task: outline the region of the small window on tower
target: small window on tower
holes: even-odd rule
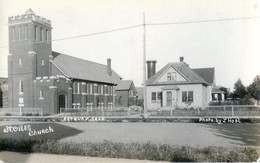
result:
[[[21,40],[21,27],[19,25],[18,32],[18,40]]]
[[[42,66],[45,66],[44,59],[42,59],[41,62]]]
[[[24,37],[26,41],[28,38],[28,27],[29,26],[25,25],[24,30]]]
[[[13,27],[12,30],[12,39],[14,42],[15,38],[15,27]]]
[[[40,95],[39,99],[44,99],[43,95],[43,91],[41,89],[40,91]]]
[[[38,28],[39,27],[35,26],[35,40],[37,40],[38,36]]]
[[[41,27],[40,36],[40,41],[43,41],[43,29]]]
[[[49,32],[50,31],[46,30],[46,40],[48,43],[49,39]]]
[[[23,81],[21,79],[19,82],[19,94],[23,94]]]
[[[22,64],[22,60],[23,59],[19,58],[19,63],[20,67]]]

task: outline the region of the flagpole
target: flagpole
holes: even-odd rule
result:
[[[145,17],[145,13],[143,13],[143,90],[144,106],[144,117],[146,118],[148,117],[147,110],[147,101],[146,86],[146,30]]]

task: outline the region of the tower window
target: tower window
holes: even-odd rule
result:
[[[15,27],[13,27],[12,30],[12,39],[14,42],[15,38]]]
[[[28,38],[28,27],[29,26],[25,25],[24,30],[24,37],[26,41]]]
[[[39,27],[35,26],[35,40],[37,40],[38,36],[38,28]]]
[[[41,62],[42,66],[45,66],[44,59],[42,59]]]
[[[43,99],[44,99],[43,95],[43,91],[41,89],[40,91],[40,97],[38,98]]]
[[[22,60],[23,59],[19,58],[19,63],[20,67],[22,64]]]
[[[41,27],[40,34],[40,41],[43,41],[43,29]]]
[[[49,32],[50,31],[46,30],[46,40],[48,43],[49,39]]]
[[[21,79],[19,82],[19,94],[23,94],[23,81]]]
[[[18,40],[21,40],[21,27],[19,25],[18,32]]]

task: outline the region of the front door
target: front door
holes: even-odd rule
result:
[[[166,99],[167,97],[166,102],[166,106],[172,106],[172,92],[167,92],[166,95]]]
[[[60,109],[63,108],[67,107],[66,106],[66,101],[65,97],[67,96],[63,95],[59,95],[59,104],[58,113],[60,113]]]

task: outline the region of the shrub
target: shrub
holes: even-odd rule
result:
[[[237,147],[233,149],[230,149],[222,147],[206,147],[202,148],[187,146],[189,145],[181,146],[176,146],[174,147],[166,144],[162,145],[155,144],[150,142],[144,143],[136,142],[124,144],[125,143],[117,143],[109,141],[97,142],[85,142],[81,143],[67,142],[59,142],[55,140],[24,140],[6,139],[0,138],[0,150],[14,151],[21,152],[35,152],[56,154],[75,155],[95,157],[123,158],[129,159],[150,160],[164,161],[183,162],[193,161],[196,162],[210,162],[208,161],[217,162],[249,162],[256,161],[260,153],[260,147],[253,147],[249,146],[245,147]]]

